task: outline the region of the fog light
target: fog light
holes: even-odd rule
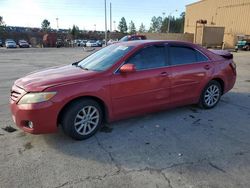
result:
[[[33,129],[33,122],[32,121],[28,121],[27,125],[28,125],[29,128]]]

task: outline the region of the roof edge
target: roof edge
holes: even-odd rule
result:
[[[199,0],[199,1],[186,5],[186,7],[191,6],[197,4],[198,4],[205,1],[206,0]]]

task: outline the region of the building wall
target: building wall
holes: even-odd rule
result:
[[[194,36],[194,34],[190,34],[186,33],[188,34],[176,33],[141,33],[147,37],[147,39],[154,40],[178,40],[182,41],[193,42]]]
[[[226,46],[230,47],[233,46],[236,41],[236,35],[250,35],[250,0],[202,0],[195,3],[186,6],[186,14],[184,32],[190,33],[194,33],[195,29],[196,21],[200,19],[204,19],[208,21],[208,26],[218,26],[225,27],[225,34],[224,39]]]

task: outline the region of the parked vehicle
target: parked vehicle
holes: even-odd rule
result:
[[[140,40],[145,40],[147,39],[145,35],[139,35],[135,34],[133,35],[129,35],[125,36],[119,40],[117,41],[110,39],[107,43],[107,45],[116,44],[114,43],[123,42],[131,41]]]
[[[129,35],[125,36],[119,40],[119,42],[123,42],[137,40],[146,40],[147,39],[145,35],[140,35],[134,34],[136,35]]]
[[[57,43],[57,33],[47,33],[49,34],[45,34],[43,37],[43,47],[55,47],[57,46],[56,41]]]
[[[89,41],[86,40],[82,40],[80,44],[81,47],[86,47],[86,43]]]
[[[29,48],[30,46],[28,42],[24,40],[19,40],[18,43],[19,47],[22,48]]]
[[[56,47],[59,48],[64,46],[63,40],[61,39],[57,39],[56,43]]]
[[[102,47],[103,43],[103,41],[99,40],[96,41],[96,42],[98,45],[98,47]]]
[[[50,133],[55,132],[60,124],[65,133],[75,139],[80,140],[88,138],[97,132],[104,122],[109,122],[124,118],[171,108],[184,105],[197,104],[206,109],[214,108],[220,100],[221,96],[233,88],[236,78],[236,67],[233,61],[233,55],[225,51],[210,51],[192,43],[172,41],[138,41],[118,43],[106,47],[98,51],[78,62],[57,68],[53,68],[30,74],[16,81],[11,89],[10,104],[13,119],[17,126],[27,132],[34,134]]]
[[[17,48],[16,42],[15,41],[11,39],[7,39],[5,42],[6,49],[7,48]]]
[[[114,44],[118,42],[118,40],[115,40],[111,39],[107,42],[107,46],[108,45]]]
[[[240,50],[244,50],[249,51],[250,49],[250,39],[244,39],[246,40],[242,40],[238,41],[235,47],[236,52],[237,51]]]
[[[86,43],[86,47],[100,47],[100,44],[95,40],[90,40]]]
[[[80,47],[81,43],[82,40],[78,39],[77,39],[75,40],[74,41],[74,46]]]
[[[3,43],[1,39],[0,40],[0,47],[3,47]]]

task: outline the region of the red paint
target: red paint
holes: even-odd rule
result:
[[[236,73],[231,64],[233,63],[232,59],[226,59],[208,50],[193,44],[189,43],[173,41],[145,41],[137,41],[115,44],[113,45],[132,45],[136,47],[124,57],[119,60],[110,68],[104,72],[87,71],[71,65],[60,67],[55,67],[28,75],[16,81],[13,87],[10,102],[11,111],[17,125],[25,131],[33,134],[50,133],[57,131],[58,116],[64,106],[74,99],[81,97],[93,97],[98,99],[104,103],[106,110],[107,120],[112,121],[137,115],[188,104],[193,104],[198,102],[203,89],[210,80],[215,79],[221,79],[224,83],[224,93],[229,91],[234,86],[236,78]],[[152,44],[176,44],[189,46],[198,50],[210,58],[209,62],[203,62],[185,65],[170,66],[142,71],[136,71],[133,66],[126,64],[122,73],[116,72],[121,67],[122,63],[138,50]],[[25,104],[21,105],[17,103],[27,92],[40,92],[42,91],[56,91],[57,93],[50,101],[33,104]],[[24,123],[28,120],[34,123],[34,129],[26,128]]]

